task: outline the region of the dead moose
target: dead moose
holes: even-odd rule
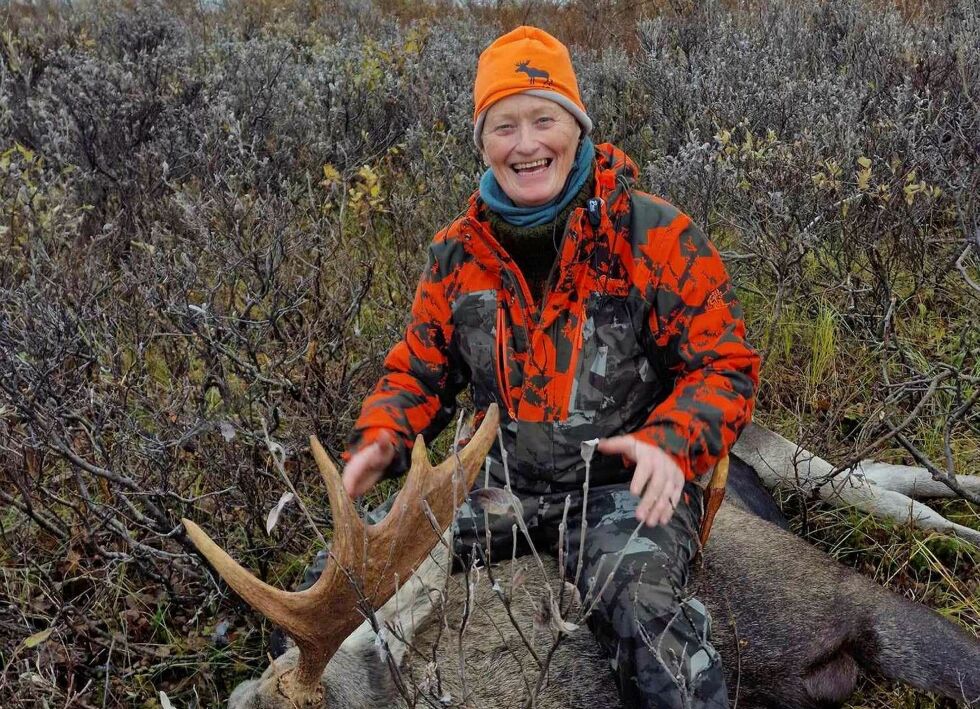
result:
[[[464,449],[433,469],[420,438],[413,449],[411,469],[389,515],[377,525],[365,525],[345,493],[338,472],[315,438],[310,445],[327,489],[335,524],[329,564],[316,584],[306,591],[291,593],[268,586],[243,569],[192,522],[183,520],[190,539],[232,588],[253,607],[284,628],[297,645],[267,667],[261,678],[239,684],[228,701],[231,708],[400,706],[575,707],[620,705],[608,663],[582,623],[591,599],[574,599],[565,589],[555,560],[542,555],[449,574],[450,562],[444,531],[476,478],[494,438],[498,420],[494,407]],[[775,503],[750,466],[732,455],[727,496],[688,588],[711,610],[714,645],[723,657],[734,707],[827,707],[840,705],[852,693],[860,671],[872,672],[968,704],[980,700],[980,641],[928,608],[885,590],[790,533]]]

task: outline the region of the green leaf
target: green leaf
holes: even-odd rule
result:
[[[47,641],[55,628],[51,627],[33,634],[24,641],[24,648],[31,649]]]

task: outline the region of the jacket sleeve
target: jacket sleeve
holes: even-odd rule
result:
[[[660,257],[662,272],[653,294],[649,325],[654,354],[673,378],[673,388],[667,397],[654,408],[642,428],[632,434],[641,441],[658,446],[673,457],[688,480],[707,472],[728,452],[743,428],[751,419],[759,374],[760,356],[745,340],[745,324],[729,278],[718,251],[699,229],[688,221],[679,234],[658,244],[667,251]]]
[[[410,462],[410,452],[416,436],[421,433],[427,441],[435,437],[452,418],[456,408],[456,397],[467,381],[463,367],[459,366],[450,352],[453,333],[451,310],[446,293],[452,274],[443,272],[431,246],[425,268],[415,294],[409,323],[403,337],[388,354],[384,362],[384,374],[364,402],[343,458],[348,461],[353,452],[377,440],[388,430],[395,442],[396,455],[387,472],[388,477],[406,472]]]

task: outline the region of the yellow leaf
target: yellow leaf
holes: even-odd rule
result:
[[[862,167],[866,169],[871,167],[871,160],[864,156],[862,156],[857,159],[857,163]]]
[[[905,196],[905,200],[907,204],[911,206],[914,200],[914,196],[918,189],[917,185],[910,184],[905,186],[903,190]]]
[[[364,164],[358,171],[358,175],[363,178],[366,182],[371,183],[375,182],[378,178],[370,166]]]
[[[864,191],[868,189],[871,175],[871,169],[864,169],[858,171],[856,174],[858,190]]]
[[[322,166],[324,182],[329,183],[340,182],[341,176],[338,170],[331,164],[327,163]]]
[[[15,145],[18,151],[26,162],[32,162],[34,158],[34,152],[29,149],[21,144],[17,142]]]
[[[24,647],[28,649],[34,648],[48,640],[54,629],[53,626],[47,629],[33,634],[24,641]]]

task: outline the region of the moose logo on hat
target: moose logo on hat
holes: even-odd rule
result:
[[[523,72],[528,75],[530,85],[535,85],[538,78],[544,79],[544,85],[549,86],[553,85],[553,81],[550,77],[549,72],[529,66],[530,60],[524,60],[516,65],[515,73]]]

